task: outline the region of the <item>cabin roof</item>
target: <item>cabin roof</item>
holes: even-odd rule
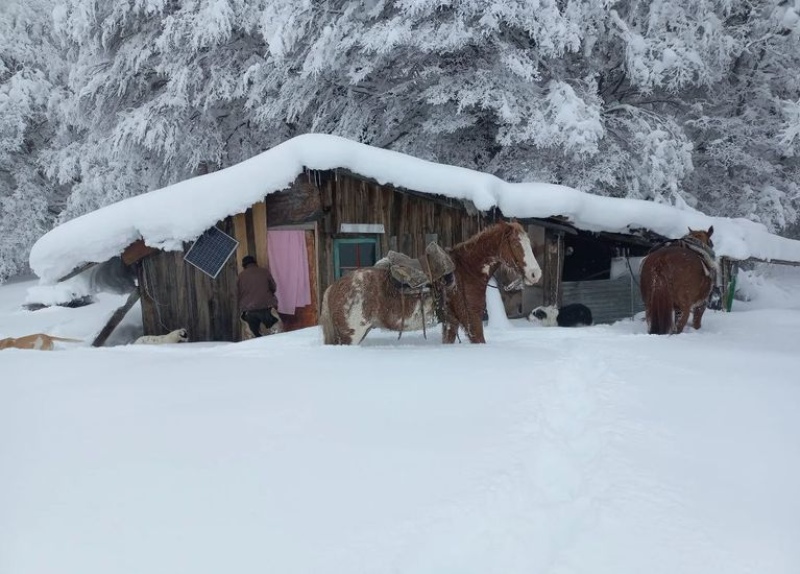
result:
[[[564,186],[544,183],[509,183],[492,175],[463,168],[430,162],[397,152],[373,147],[335,136],[318,134],[306,134],[291,139],[239,164],[121,201],[61,224],[40,238],[30,253],[30,267],[44,282],[55,281],[84,264],[110,260],[140,238],[150,247],[168,250],[180,250],[184,241],[192,241],[222,218],[242,212],[271,193],[288,188],[305,169],[326,170],[341,168],[385,184],[429,194],[470,201],[482,212],[498,207],[505,216],[523,218],[558,217],[581,230],[627,233],[644,228],[667,238],[683,237],[689,227],[694,229],[715,227],[714,238],[717,254],[741,260],[750,258],[800,262],[800,242],[769,233],[764,225],[744,219],[711,217],[690,208],[682,209],[649,201],[603,197]]]

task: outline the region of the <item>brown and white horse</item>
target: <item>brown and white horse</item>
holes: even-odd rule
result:
[[[359,269],[331,284],[324,293],[320,317],[325,344],[359,344],[371,329],[376,328],[398,331],[419,330],[443,321],[443,343],[453,343],[461,326],[472,343],[484,343],[482,318],[485,310],[485,294],[488,281],[502,263],[517,271],[527,284],[533,284],[541,278],[541,270],[533,254],[529,237],[519,223],[499,222],[448,251],[455,265],[455,285],[434,284],[430,291],[418,297],[403,296],[391,279],[388,269],[377,267]],[[437,310],[437,305],[445,308]]]
[[[417,294],[404,294],[393,280],[388,267],[369,267],[357,269],[339,279],[328,287],[323,296],[320,318],[325,345],[350,345],[359,344],[373,328],[377,328],[401,332],[409,330],[421,330],[439,323],[437,316],[437,294],[432,289],[441,290],[446,288],[443,283],[429,287]]]
[[[640,288],[645,308],[649,334],[678,334],[682,332],[688,320],[691,311],[693,318],[693,328],[699,330],[709,296],[715,283],[717,270],[711,237],[713,233],[713,225],[707,230],[689,230],[688,234],[679,240],[667,242],[664,246],[656,247],[642,262],[640,282]]]

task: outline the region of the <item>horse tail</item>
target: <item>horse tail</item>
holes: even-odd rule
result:
[[[671,333],[673,329],[673,320],[674,308],[673,299],[670,290],[653,285],[651,289],[647,305],[650,321],[648,334],[655,334],[662,335]]]
[[[327,345],[334,345],[338,343],[338,339],[329,305],[329,295],[333,285],[330,285],[325,291],[323,296],[320,317],[320,323],[323,333],[323,342]]]

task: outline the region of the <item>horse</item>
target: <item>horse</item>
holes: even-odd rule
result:
[[[461,327],[471,343],[485,343],[483,327],[483,316],[485,312],[487,286],[490,279],[502,266],[516,272],[521,278],[524,285],[533,285],[541,279],[542,271],[533,253],[529,236],[519,223],[500,221],[475,235],[466,241],[458,244],[448,251],[455,264],[455,285],[451,294],[447,297],[447,311],[443,325],[443,344],[453,344]],[[519,285],[512,284],[508,288],[515,288]]]
[[[442,343],[450,344],[455,342],[459,327],[463,327],[471,343],[485,343],[482,320],[485,309],[485,295],[488,281],[503,263],[518,273],[526,284],[534,285],[541,277],[541,270],[534,256],[528,235],[519,223],[501,221],[446,251],[454,265],[454,282],[433,282],[430,289],[409,301],[401,294],[386,267],[361,268],[329,285],[324,294],[320,318],[325,344],[359,344],[371,329],[376,327],[394,331],[419,330],[443,322]]]
[[[447,292],[454,284],[454,268],[452,260],[446,252],[433,242],[427,246],[425,259],[414,260],[404,254],[390,251],[388,255],[371,267],[357,269],[333,282],[324,292],[320,315],[324,343],[332,345],[348,345],[359,344],[374,327],[402,332],[406,330],[424,330],[440,321]]]
[[[640,290],[645,306],[649,334],[680,334],[688,321],[690,311],[693,316],[692,326],[697,330],[701,328],[702,317],[717,277],[717,266],[711,238],[714,229],[712,225],[708,230],[691,230],[681,239],[667,242],[654,248],[642,261],[640,280]]]

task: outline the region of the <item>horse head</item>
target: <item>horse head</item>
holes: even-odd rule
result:
[[[694,230],[690,228],[685,238],[690,238],[696,241],[713,249],[714,245],[711,239],[714,230],[713,225],[706,230]]]
[[[515,221],[510,222],[501,222],[497,225],[503,225],[504,239],[501,243],[499,255],[501,262],[521,275],[523,282],[527,285],[534,285],[541,279],[542,271],[533,253],[532,247],[529,236],[521,225]]]

